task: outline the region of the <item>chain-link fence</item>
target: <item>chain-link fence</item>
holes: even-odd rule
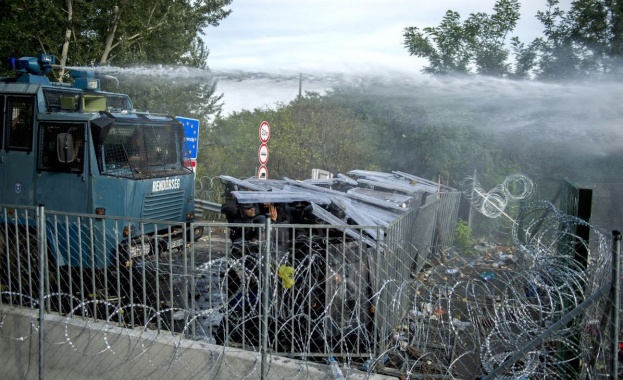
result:
[[[548,199],[534,199],[541,189],[524,176],[511,178],[495,190],[480,183],[462,194],[479,214],[472,214],[470,235],[459,238],[465,226],[456,226],[459,192],[432,197],[387,226],[300,224],[195,223],[190,227],[160,222],[48,212],[40,208],[0,207],[0,281],[1,291],[0,358],[6,378],[60,378],[73,379],[127,377],[148,378],[328,378],[327,358],[335,357],[343,373],[350,378],[514,378],[610,378],[618,365],[618,283],[614,256],[620,254],[620,235],[610,235],[581,219],[563,212]],[[114,239],[105,231],[120,231],[133,228],[143,232],[140,240]],[[251,239],[231,240],[228,230],[236,228]],[[590,244],[577,233],[584,226],[590,230]],[[195,243],[193,230],[204,226],[204,235]],[[577,252],[584,250],[589,260],[577,261]]]

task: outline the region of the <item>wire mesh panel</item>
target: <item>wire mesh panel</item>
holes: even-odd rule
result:
[[[2,293],[0,303],[9,303],[27,307],[36,307],[39,301],[40,287],[40,250],[37,218],[38,214],[36,208],[0,208],[0,256],[0,289]]]
[[[436,224],[438,208],[440,201],[437,197],[429,197],[426,202],[417,210],[417,214],[412,226],[414,233],[407,235],[410,239],[417,253],[415,261],[415,267],[411,268],[417,273],[423,269],[429,259],[429,257],[435,250],[434,241],[436,229]]]
[[[44,293],[46,310],[70,315],[74,314],[95,319],[112,320],[132,326],[137,324],[144,325],[152,318],[158,318],[162,310],[174,306],[175,300],[164,290],[171,288],[170,277],[160,276],[167,262],[160,260],[160,255],[173,249],[186,249],[185,226],[177,224],[126,220],[77,214],[46,213],[43,226],[32,217],[38,209],[4,207],[0,234],[2,270],[1,286],[7,296],[2,300],[13,305],[16,297],[39,300],[40,291]],[[116,232],[124,230],[128,231],[126,237]],[[43,288],[39,284],[40,276],[44,277]]]
[[[590,223],[563,212],[550,202],[506,195],[506,206],[496,198],[494,206],[472,199],[493,220],[503,220],[509,240],[472,240],[472,244],[443,247],[444,255],[427,255],[420,265],[413,265],[420,252],[412,247],[427,243],[433,234],[415,227],[437,220],[439,212],[404,213],[403,221],[388,227],[311,224],[194,223],[207,231],[198,242],[186,236],[184,226],[162,222],[48,212],[35,208],[8,206],[0,207],[0,360],[10,377],[33,377],[34,366],[24,366],[23,356],[37,364],[30,348],[38,340],[47,364],[41,368],[47,378],[81,379],[88,373],[101,373],[108,377],[148,372],[153,378],[321,378],[326,375],[326,359],[333,355],[346,375],[372,378],[388,375],[414,379],[443,378],[606,378],[611,375],[618,352],[618,306],[613,279],[621,276],[611,272],[620,256],[616,239]],[[590,228],[591,243],[577,237],[577,226]],[[588,260],[580,264],[574,257],[579,245],[588,252]],[[370,244],[372,228],[385,244]],[[240,240],[230,240],[231,228],[240,228]],[[127,229],[132,239],[107,233]],[[72,366],[53,366],[75,356]],[[410,236],[424,232],[423,244]],[[174,235],[181,228],[181,240]]]

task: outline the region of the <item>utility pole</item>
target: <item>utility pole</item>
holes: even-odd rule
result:
[[[302,96],[302,73],[300,73],[299,80],[299,95],[298,93],[299,100]]]

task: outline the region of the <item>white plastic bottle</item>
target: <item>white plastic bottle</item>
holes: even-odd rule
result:
[[[334,357],[329,357],[329,362],[331,370],[332,375],[332,379],[336,380],[339,379],[345,379],[344,375],[343,375],[342,371]]]

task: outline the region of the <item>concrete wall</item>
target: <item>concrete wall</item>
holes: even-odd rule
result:
[[[181,339],[179,335],[142,328],[131,329],[80,318],[65,318],[61,316],[46,314],[43,328],[44,334],[43,352],[44,372],[42,378],[70,380],[129,379],[227,379],[260,379],[261,357],[258,353],[232,348],[227,348],[205,342]],[[0,379],[39,379],[39,337],[38,310],[19,308],[0,304]],[[268,360],[268,379],[328,379],[325,365],[269,355]],[[396,378],[387,376],[369,374],[356,371],[348,371],[348,379],[364,379],[379,380]]]

